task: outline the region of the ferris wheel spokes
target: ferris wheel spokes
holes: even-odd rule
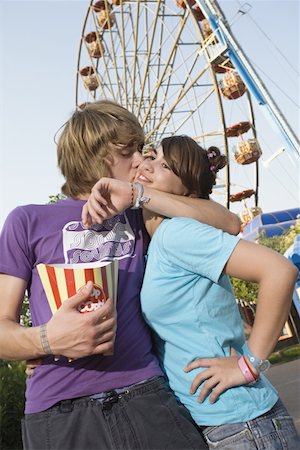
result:
[[[89,51],[88,46],[84,45],[78,66],[79,70],[85,65],[89,65],[95,73],[98,89],[90,90],[92,84],[83,79],[85,91],[94,100],[98,98],[110,98],[120,103],[135,114],[144,128],[147,141],[158,142],[161,138],[175,133],[186,134],[196,138],[199,143],[206,146],[206,141],[227,150],[226,121],[230,116],[230,126],[233,116],[231,112],[232,102],[226,104],[219,89],[220,79],[213,64],[221,67],[223,73],[233,68],[227,56],[223,54],[216,58],[211,56],[220,53],[221,47],[216,41],[215,33],[210,32],[203,16],[187,3],[186,9],[180,9],[174,0],[143,1],[137,0],[124,1],[110,0],[102,0],[98,2],[91,1],[89,15],[83,30],[82,41],[87,32],[95,32],[99,48],[103,47],[105,51],[96,55]],[[240,170],[233,158],[229,158],[231,175],[234,179]],[[235,109],[245,103],[245,99],[235,101]],[[230,185],[229,175],[226,184]],[[244,119],[239,116],[236,121]]]

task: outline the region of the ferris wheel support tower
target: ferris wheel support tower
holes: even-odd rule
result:
[[[299,140],[291,128],[262,81],[254,69],[246,56],[234,37],[230,29],[226,19],[216,0],[195,0],[209,21],[214,32],[223,47],[221,54],[227,54],[230,59],[238,71],[244,82],[261,107],[264,112],[268,112],[268,118],[272,119],[273,124],[280,132],[288,146],[299,158],[300,156],[300,145]]]

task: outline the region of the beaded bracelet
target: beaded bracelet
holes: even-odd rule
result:
[[[52,354],[52,353],[48,339],[47,332],[47,324],[44,324],[40,326],[40,341],[44,352],[49,355]]]
[[[130,183],[131,187],[131,199],[130,208],[133,208],[134,206],[134,183]]]
[[[245,378],[247,383],[249,384],[252,383],[253,383],[258,380],[256,379],[255,379],[247,364],[243,355],[239,358],[238,363],[238,365]]]

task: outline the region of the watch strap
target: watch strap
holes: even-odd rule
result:
[[[243,354],[247,359],[252,366],[259,372],[263,372],[267,370],[270,366],[270,362],[267,360],[263,360],[259,358],[251,352],[248,346],[247,342],[244,342],[246,343],[242,346],[242,350]]]

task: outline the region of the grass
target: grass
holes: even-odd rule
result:
[[[299,344],[284,348],[279,351],[272,353],[272,354],[269,358],[271,364],[277,364],[284,363],[300,358],[300,344]]]

